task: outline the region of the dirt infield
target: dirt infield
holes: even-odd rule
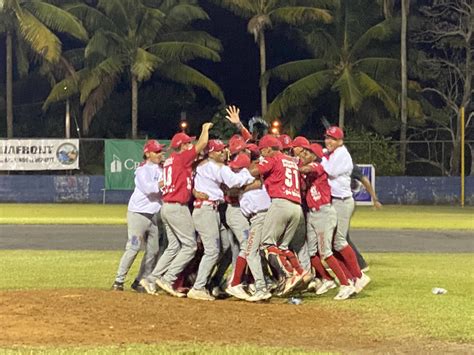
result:
[[[23,346],[48,346],[115,345],[137,343],[147,344],[165,342],[196,342],[222,344],[251,344],[282,347],[289,346],[323,351],[405,352],[416,353],[433,350],[437,352],[451,351],[472,352],[474,347],[468,344],[454,344],[422,339],[393,338],[385,339],[375,335],[363,334],[363,318],[349,311],[330,313],[315,303],[298,306],[283,304],[284,300],[277,300],[264,304],[251,304],[233,300],[205,302],[161,296],[142,295],[129,292],[119,292],[79,289],[69,290],[14,291],[0,292],[0,323],[2,327],[0,334],[0,347]]]

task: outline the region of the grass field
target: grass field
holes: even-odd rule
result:
[[[336,313],[346,311],[354,312],[359,315],[359,329],[355,330],[360,337],[383,340],[424,339],[469,344],[474,344],[474,327],[472,313],[474,306],[472,295],[474,280],[474,275],[469,270],[474,270],[474,259],[471,254],[367,254],[371,268],[370,275],[373,281],[368,289],[356,299],[346,302],[334,302],[332,293],[322,296],[305,296],[302,308],[317,306]],[[104,290],[109,289],[121,252],[29,251],[0,251],[0,267],[2,274],[0,281],[0,291],[55,289],[93,289]],[[32,350],[48,353],[80,353],[87,350],[93,353],[150,353],[172,353],[179,349],[183,353],[226,353],[231,354],[246,353],[303,352],[300,348],[266,348],[253,344],[242,344],[242,346],[216,344],[162,343],[160,344],[142,344],[85,348],[61,348],[57,349],[32,347],[20,348],[23,353]],[[434,287],[442,287],[448,290],[447,295],[433,295],[430,290]],[[3,348],[4,352],[8,350],[13,352],[16,348]],[[136,294],[136,298],[152,296]],[[136,267],[129,273],[134,276]],[[278,299],[272,302],[285,302]]]
[[[463,208],[450,206],[410,206],[388,205],[377,211],[370,207],[357,207],[351,224],[351,228],[376,229],[394,229],[467,230],[474,230],[474,207],[467,207]],[[0,204],[0,224],[126,224],[126,205],[110,205],[46,204]]]

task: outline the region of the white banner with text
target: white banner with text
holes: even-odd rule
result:
[[[79,169],[79,139],[5,139],[0,141],[0,170],[22,170],[26,171],[35,170],[62,170]]]

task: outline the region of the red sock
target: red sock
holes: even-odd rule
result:
[[[319,256],[320,255],[316,255],[312,257],[311,258],[311,264],[315,269],[320,276],[324,279],[328,280],[332,280],[332,278],[329,274],[325,269],[323,265]]]
[[[339,252],[343,258],[344,262],[346,266],[354,277],[359,278],[362,276],[360,268],[358,264],[356,256],[353,250],[350,246],[351,245],[347,245],[344,249],[340,250]]]
[[[184,286],[184,283],[185,275],[184,271],[180,273],[177,278],[173,285],[174,289],[176,289]]]
[[[353,279],[355,278],[350,272],[347,268],[344,262],[344,260],[342,256],[339,252],[334,252],[334,254],[333,254],[337,260],[341,269],[342,269],[347,278],[352,280]]]
[[[243,273],[244,274],[247,263],[246,259],[238,255],[232,277],[231,286],[236,286],[240,284],[241,285]]]
[[[341,268],[339,263],[337,259],[332,255],[328,257],[325,260],[328,265],[332,270],[335,274],[337,278],[338,278],[341,285],[349,285],[348,279],[342,268]]]
[[[292,266],[297,272],[300,276],[301,275],[304,273],[304,270],[298,260],[295,254],[290,250],[283,250],[283,252],[286,256],[288,260]]]

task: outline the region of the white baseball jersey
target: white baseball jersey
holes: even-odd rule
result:
[[[241,211],[244,216],[248,217],[255,213],[266,210],[270,207],[271,203],[271,199],[264,185],[259,189],[251,190],[246,192],[242,194],[239,200]]]
[[[247,172],[234,173],[229,167],[209,159],[208,161],[203,163],[196,168],[196,173],[194,179],[194,186],[197,191],[202,192],[208,195],[210,201],[224,201],[224,194],[220,186],[222,183],[226,185],[230,188],[239,187],[252,183],[255,179]]]
[[[150,162],[148,162],[143,165],[138,167],[135,172],[135,189],[129,201],[128,210],[132,212],[156,214],[161,209],[162,203],[162,195],[159,186],[159,181],[161,178],[163,170],[161,166]]]
[[[353,168],[353,163],[350,154],[345,146],[341,146],[333,151],[329,158],[323,157],[321,164],[329,177],[328,181],[331,188],[331,195],[335,197],[344,198],[352,196],[351,186],[351,175]]]

